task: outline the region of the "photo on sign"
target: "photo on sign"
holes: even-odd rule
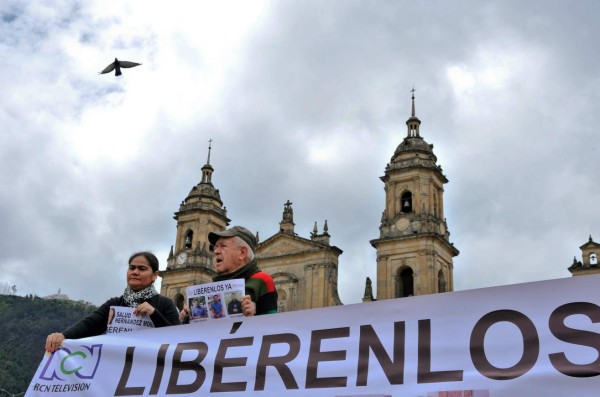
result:
[[[367,394],[369,395],[361,394],[358,394],[354,395],[337,395],[333,397],[392,397],[391,395],[387,394]]]
[[[203,296],[194,297],[189,299],[188,306],[190,309],[190,316],[192,320],[199,319],[204,319],[208,318],[208,311],[206,305],[206,298]]]
[[[429,392],[426,397],[490,397],[489,390],[453,390],[451,391],[445,391]]]
[[[216,294],[209,296],[208,309],[209,309],[210,317],[215,319],[220,318],[225,318],[226,316],[225,311],[225,307],[223,303],[223,298],[221,294]]]
[[[227,309],[227,313],[229,316],[242,315],[242,303],[241,303],[243,296],[244,291],[237,291],[225,292],[225,301]]]
[[[115,311],[114,307],[110,307],[109,310],[107,325],[108,326],[110,326],[112,323],[115,316]]]

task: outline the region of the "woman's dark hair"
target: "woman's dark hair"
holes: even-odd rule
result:
[[[128,264],[131,264],[132,261],[135,257],[142,256],[146,259],[153,270],[153,272],[157,272],[159,269],[159,262],[157,258],[154,254],[150,252],[143,251],[141,252],[137,252],[131,255],[129,259]]]

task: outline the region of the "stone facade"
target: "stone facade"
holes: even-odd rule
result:
[[[337,290],[338,268],[338,257],[343,252],[339,248],[330,245],[327,222],[325,221],[323,234],[318,234],[316,222],[312,233],[309,239],[301,237],[294,233],[293,212],[289,200],[285,205],[283,218],[280,224],[280,231],[257,246],[257,257],[262,270],[272,275],[278,292],[278,301],[279,311],[288,311],[317,308],[332,306],[341,304]]]
[[[580,248],[582,252],[582,261],[578,261],[575,256],[572,265],[568,269],[572,274],[572,276],[576,276],[594,274],[600,274],[600,266],[598,263],[598,256],[600,253],[600,244],[594,242],[590,234],[588,242],[581,246]]]
[[[373,296],[371,280],[367,278],[362,302],[449,291],[453,291],[453,257],[460,253],[449,241],[448,228],[444,216],[443,185],[448,182],[432,151],[433,147],[421,138],[419,130],[421,122],[415,115],[414,95],[412,96],[412,116],[407,120],[408,134],[397,148],[382,178],[386,194],[385,205],[381,221],[379,238],[372,240],[371,244],[377,251],[377,297]],[[279,311],[291,311],[341,305],[337,289],[339,248],[331,244],[326,220],[320,234],[316,224],[308,239],[295,234],[292,202],[285,203],[279,232],[258,244],[256,255],[261,269],[273,276],[278,293]],[[202,181],[192,189],[173,217],[177,222],[177,234],[167,261],[167,269],[159,273],[162,278],[161,294],[172,298],[180,309],[184,305],[186,287],[212,281],[215,272],[208,240],[208,232],[224,230],[230,223],[218,190],[212,184],[213,168],[210,164],[210,145],[208,159],[202,170]]]

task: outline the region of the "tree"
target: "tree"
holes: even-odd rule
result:
[[[17,288],[15,284],[11,286],[9,282],[4,282],[0,284],[0,295],[16,295]]]
[[[47,335],[53,332],[60,331],[91,313],[96,307],[66,300],[48,300],[37,298],[15,296],[10,294],[13,290],[12,285],[0,285],[0,292],[11,291],[6,295],[0,295],[0,359],[0,389],[4,389],[11,395],[19,396],[26,390],[34,375],[44,355],[44,346]],[[5,396],[1,390],[0,396]]]

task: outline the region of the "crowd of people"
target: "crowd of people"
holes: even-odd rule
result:
[[[46,341],[46,351],[52,353],[59,349],[64,339],[76,339],[104,334],[115,313],[110,307],[119,306],[133,308],[133,315],[147,315],[152,321],[155,328],[189,323],[190,316],[194,318],[207,316],[207,310],[197,299],[193,300],[191,309],[187,304],[181,310],[177,309],[172,299],[159,294],[154,287],[154,281],[158,278],[159,262],[154,254],[145,251],[135,253],[130,256],[126,276],[127,286],[121,296],[109,299],[91,314],[63,331],[49,334]],[[231,294],[227,309],[230,314],[241,313],[245,316],[277,313],[277,294],[272,277],[259,269],[255,256],[257,241],[253,233],[239,225],[220,232],[210,232],[208,238],[213,252],[217,275],[213,277],[213,281],[244,279],[245,293],[240,302],[236,294]],[[224,317],[225,306],[219,296],[215,294],[210,302],[208,310],[214,318]]]

